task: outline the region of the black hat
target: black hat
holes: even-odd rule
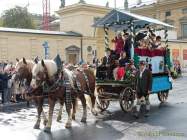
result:
[[[140,41],[141,40],[148,35],[144,34],[145,33],[138,33],[135,38],[136,41]]]
[[[106,48],[105,51],[108,52],[106,51],[111,51],[111,49],[110,48]]]

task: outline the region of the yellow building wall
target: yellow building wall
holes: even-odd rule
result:
[[[66,60],[66,53],[65,49],[73,45],[74,45],[80,48],[80,37],[72,37],[74,36],[68,37],[64,36],[52,35],[45,35],[18,33],[13,33],[1,32],[0,35],[0,51],[1,49],[0,57],[0,61],[5,61],[7,60],[15,62],[15,59],[24,57],[27,59],[32,59],[37,56],[39,56],[40,59],[44,59],[44,49],[42,45],[45,42],[43,41],[47,41],[49,45],[49,51],[50,59],[54,58],[57,54],[58,53],[60,54],[63,60]],[[3,57],[2,49],[6,50],[7,55],[4,57]]]
[[[182,56],[184,55],[183,52],[185,50],[187,50],[187,42],[169,42],[169,47],[171,51],[171,55],[172,55],[174,50],[178,50],[179,52],[179,56],[177,58],[173,57],[171,57],[175,60],[179,60],[181,64],[182,67],[187,67],[187,60],[184,60],[186,59]]]

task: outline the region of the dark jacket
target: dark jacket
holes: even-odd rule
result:
[[[128,58],[123,58],[119,60],[119,63],[120,67],[125,67],[128,62],[129,62]]]
[[[112,60],[110,55],[108,58],[105,56],[104,56],[102,61],[102,65],[104,65],[111,64],[111,60]],[[107,61],[107,59],[108,59],[108,60]]]
[[[130,55],[131,45],[131,37],[130,36],[126,39],[124,47],[124,51],[126,52],[128,58],[129,57],[130,59]]]
[[[145,96],[149,93],[147,92],[152,90],[152,74],[150,70],[146,69],[145,70],[142,75],[142,78],[140,78],[140,71],[137,72],[136,77],[136,90],[138,98],[142,98],[140,97]]]
[[[8,88],[8,82],[9,78],[8,74],[1,74],[0,72],[0,90],[2,90]]]

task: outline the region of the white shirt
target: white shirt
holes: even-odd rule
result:
[[[144,71],[145,71],[146,67],[143,67],[145,68],[141,71],[140,72],[140,77],[141,79]]]

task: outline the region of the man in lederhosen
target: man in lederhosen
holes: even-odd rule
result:
[[[136,79],[136,88],[137,100],[136,109],[136,113],[134,114],[137,119],[139,117],[139,113],[140,111],[141,105],[146,105],[146,110],[145,117],[147,117],[150,109],[149,94],[151,93],[152,83],[152,74],[150,70],[146,68],[146,62],[144,61],[140,61],[139,67],[139,71],[137,72]]]

